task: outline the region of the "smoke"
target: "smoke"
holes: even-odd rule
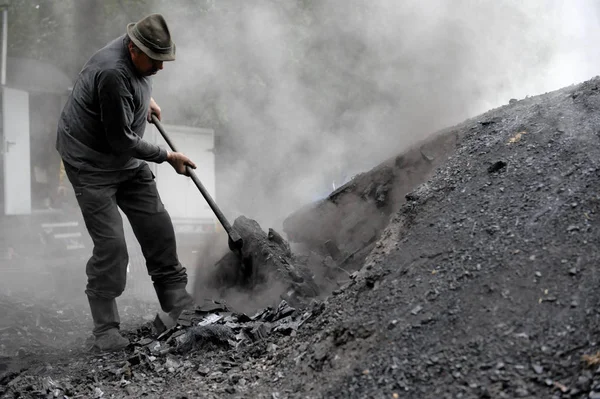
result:
[[[225,0],[201,2],[156,3],[156,11],[163,13],[170,22],[178,48],[178,61],[167,66],[154,83],[167,118],[195,118],[199,124],[214,124],[219,135],[217,184],[218,200],[232,218],[242,213],[276,229],[283,218],[303,204],[327,195],[338,184],[416,143],[437,130],[517,98],[537,94],[592,77],[596,57],[589,56],[588,46],[598,38],[598,22],[588,14],[598,8],[589,1],[572,2],[556,1],[521,2],[516,0],[496,1],[405,1],[383,0],[368,2],[359,0],[238,2]]]

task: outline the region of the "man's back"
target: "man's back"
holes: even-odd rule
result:
[[[151,78],[140,76],[136,73],[125,42],[125,36],[121,36],[94,54],[86,64],[80,73],[63,111],[59,122],[57,134],[57,148],[65,162],[79,169],[104,171],[130,169],[139,166],[141,160],[134,157],[135,153],[130,147],[135,146],[140,140],[131,140],[143,137],[151,94]]]

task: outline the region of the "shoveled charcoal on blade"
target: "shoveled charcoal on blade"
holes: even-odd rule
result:
[[[295,262],[289,248],[289,244],[277,233],[271,229],[269,235],[263,231],[257,221],[241,216],[234,221],[233,228],[243,237],[242,259],[235,253],[229,252],[216,263],[214,271],[208,278],[206,284],[221,289],[234,287],[239,289],[258,290],[277,283],[283,285],[285,291],[293,291],[300,297],[315,297],[319,292],[318,287],[308,269],[302,265]]]
[[[269,227],[267,238],[272,242],[279,245],[284,249],[287,256],[291,256],[292,254],[290,246],[288,242],[277,232],[273,229]]]

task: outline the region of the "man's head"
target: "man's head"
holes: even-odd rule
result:
[[[143,76],[149,76],[154,74],[163,68],[163,62],[175,60],[176,47],[172,40],[167,24],[163,17],[159,14],[152,14],[142,19],[136,23],[130,23],[127,27],[127,33],[129,38],[128,47],[131,58],[138,72]]]

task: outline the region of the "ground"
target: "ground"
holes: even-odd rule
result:
[[[296,398],[600,398],[599,313],[598,238],[600,154],[600,79],[595,79],[551,93],[516,101],[438,133],[438,137],[453,137],[453,149],[402,198],[395,198],[389,218],[370,246],[357,271],[351,270],[344,283],[279,321],[265,322],[271,332],[240,344],[241,337],[231,340],[207,340],[184,351],[148,349],[143,320],[129,326],[129,336],[138,344],[125,352],[107,355],[88,354],[82,340],[48,350],[47,342],[5,350],[0,361],[0,391],[7,397],[119,397],[219,398],[223,397]],[[83,340],[82,332],[89,324],[84,317],[62,322],[60,317],[45,313],[46,323],[54,322],[54,330],[72,332]],[[0,330],[3,342],[15,333],[14,322]],[[29,320],[28,330],[38,332],[40,324]],[[295,328],[276,328],[287,323],[300,321]],[[7,298],[0,305],[16,308]],[[242,318],[228,325],[239,329]]]

